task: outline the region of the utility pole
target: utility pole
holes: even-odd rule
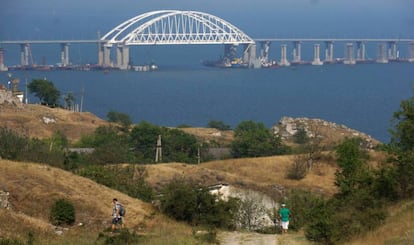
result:
[[[156,151],[155,162],[157,163],[162,161],[162,146],[161,135],[158,135],[157,143],[156,147]]]
[[[84,87],[82,87],[81,94],[81,101],[80,108],[80,112],[82,112],[83,108],[83,103],[84,91]]]

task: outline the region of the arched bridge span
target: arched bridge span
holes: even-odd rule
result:
[[[127,45],[160,45],[165,44],[169,45],[176,44],[231,44],[235,45],[242,44],[253,44],[254,40],[232,24],[218,17],[206,13],[193,11],[165,10],[159,10],[141,14],[126,21],[117,26],[103,36],[101,40],[108,45],[118,44]]]
[[[159,10],[145,13],[132,18],[118,25],[100,38],[99,51],[99,65],[106,66],[115,66],[121,69],[128,69],[129,65],[129,47],[136,45],[186,45],[225,44],[224,57],[234,57],[235,46],[244,44],[243,57],[243,63],[250,63],[251,57],[255,57],[255,41],[235,26],[228,22],[218,17],[206,13],[194,11],[164,10]],[[112,63],[110,57],[111,48],[116,46],[116,64]]]

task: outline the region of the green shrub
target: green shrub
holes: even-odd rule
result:
[[[294,142],[298,144],[304,144],[308,142],[309,140],[309,138],[306,131],[303,127],[299,127],[297,131],[293,136]]]
[[[227,202],[220,200],[214,195],[210,194],[207,188],[205,188],[192,182],[181,179],[175,179],[165,186],[162,191],[162,195],[160,199],[161,209],[165,214],[177,220],[183,221],[195,225],[206,225],[214,227],[233,228],[234,224],[235,216],[239,207],[239,203],[235,199],[231,199]]]
[[[121,229],[119,233],[120,234],[118,234],[114,236],[109,236],[101,234],[100,233],[100,237],[98,237],[98,239],[102,238],[104,239],[104,243],[102,244],[109,245],[115,245],[134,244],[141,244],[143,236],[138,235],[134,232],[132,233],[127,229]]]
[[[303,155],[296,155],[292,164],[293,165],[290,165],[287,171],[286,176],[289,179],[299,180],[304,178],[307,174],[307,160],[305,156]]]
[[[0,245],[23,245],[23,243],[18,240],[14,239],[12,239],[4,238],[0,237]]]
[[[212,128],[214,128],[220,130],[231,130],[231,127],[230,126],[226,124],[222,121],[211,120],[208,124],[207,127]]]
[[[50,220],[53,225],[72,225],[75,221],[75,209],[72,203],[64,199],[59,199],[51,206]]]
[[[6,159],[14,160],[18,159],[24,149],[26,149],[28,144],[29,144],[29,139],[26,137],[21,136],[12,130],[8,128],[3,126],[4,127],[0,127],[0,157]]]

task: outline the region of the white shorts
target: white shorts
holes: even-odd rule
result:
[[[289,225],[289,221],[282,221],[281,224],[283,229],[287,230]]]

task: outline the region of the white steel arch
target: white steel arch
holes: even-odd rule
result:
[[[101,39],[102,42],[106,42],[107,46],[115,44],[120,45],[156,45],[193,44],[253,44],[255,41],[232,24],[220,18],[206,13],[193,11],[165,10],[159,10],[145,13],[132,18],[122,23],[104,35]]]

